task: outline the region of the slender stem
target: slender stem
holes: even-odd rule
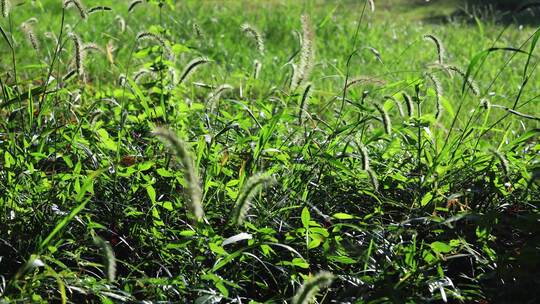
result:
[[[357,21],[357,25],[354,36],[353,41],[352,49],[353,47],[353,49],[348,58],[346,64],[346,74],[344,86],[343,85],[342,99],[340,107],[338,114],[336,125],[339,124],[339,119],[341,118],[344,107],[346,95],[347,87],[350,75],[350,62],[352,58],[357,52],[356,46],[360,27],[365,11],[367,5],[367,1],[365,1],[363,6],[362,11]]]

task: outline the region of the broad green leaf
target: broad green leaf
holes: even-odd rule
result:
[[[337,213],[332,216],[336,219],[343,220],[355,219],[353,218],[356,218],[352,215],[345,213]]]
[[[162,168],[158,168],[156,171],[160,176],[165,177],[173,177],[174,175],[174,174],[167,170],[168,169]]]
[[[301,214],[301,220],[304,227],[307,228],[309,227],[310,218],[310,214],[308,208],[306,207],[304,207]]]
[[[155,203],[156,201],[156,193],[154,187],[152,185],[148,185],[147,187],[146,185],[146,190],[149,197],[152,203]]]
[[[425,206],[429,203],[430,203],[433,198],[433,194],[430,192],[429,192],[425,194],[421,201],[421,206]]]
[[[223,247],[218,245],[215,243],[209,243],[209,247],[211,251],[219,255],[228,255],[228,254],[224,249]]]
[[[437,241],[432,243],[431,242],[430,246],[434,252],[439,253],[447,253],[452,251],[453,249],[453,247],[443,242]]]

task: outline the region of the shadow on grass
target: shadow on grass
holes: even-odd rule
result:
[[[528,26],[540,26],[540,1],[498,0],[493,1],[487,0],[468,0],[457,3],[453,12],[449,14],[440,14],[424,18],[423,20],[432,23],[440,23],[461,22],[475,24],[477,18],[481,20],[494,22],[500,24],[512,24]],[[416,1],[415,6],[426,5],[436,5],[443,1],[432,0],[430,3]]]

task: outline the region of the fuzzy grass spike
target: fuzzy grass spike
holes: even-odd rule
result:
[[[271,175],[267,174],[258,174],[249,178],[245,184],[240,192],[233,210],[232,217],[232,223],[237,226],[241,225],[244,221],[245,217],[251,206],[251,203],[256,194],[264,187],[266,187],[275,183],[275,179]]]
[[[404,92],[402,94],[403,99],[404,99],[407,110],[407,114],[410,118],[411,117],[414,115],[414,106],[411,96]]]
[[[385,131],[388,135],[391,135],[392,133],[392,124],[388,113],[385,108],[381,105],[377,104],[375,104],[375,106],[380,113],[382,122],[383,122],[384,127]]]
[[[130,13],[139,5],[143,3],[143,1],[141,0],[135,0],[131,2],[128,6],[128,13]]]
[[[83,45],[81,39],[78,35],[74,33],[71,33],[67,36],[72,40],[74,47],[74,55],[75,61],[76,71],[79,76],[84,78],[84,52]]]
[[[294,90],[308,80],[311,73],[313,67],[313,63],[315,55],[314,44],[314,33],[311,24],[310,19],[307,15],[303,15],[301,19],[302,27],[302,43],[300,53],[300,58],[299,63],[294,70],[294,72],[291,84],[292,89]]]
[[[426,73],[425,76],[432,82],[434,91],[435,91],[436,103],[436,110],[435,119],[439,119],[442,113],[443,108],[441,102],[443,89],[440,81],[434,74],[430,73]]]
[[[296,293],[292,300],[291,304],[307,304],[312,303],[318,291],[322,288],[330,286],[333,280],[334,276],[329,272],[323,271],[310,278],[306,279],[304,283]]]
[[[24,33],[26,36],[27,40],[30,44],[34,50],[39,51],[40,47],[40,45],[39,40],[38,40],[33,28],[33,24],[37,23],[37,19],[35,18],[31,18],[21,24],[21,28]]]
[[[241,29],[244,33],[247,36],[255,40],[256,46],[257,44],[257,49],[260,54],[260,55],[264,55],[265,48],[263,36],[261,34],[259,30],[247,23],[244,23],[241,27]]]
[[[7,18],[10,12],[11,5],[9,0],[0,0],[0,8],[1,16],[4,16],[2,17]]]
[[[202,220],[204,213],[202,205],[202,192],[198,175],[195,169],[195,166],[188,144],[179,138],[170,130],[162,128],[158,128],[153,133],[163,141],[169,144],[177,156],[184,169],[184,174],[186,183],[188,186],[188,190],[191,202],[191,211],[193,215],[198,221]]]
[[[94,236],[94,242],[100,249],[102,254],[106,272],[107,278],[109,282],[114,282],[116,275],[116,260],[115,255],[113,249],[109,243],[103,239],[97,236]]]
[[[194,59],[187,64],[182,73],[179,80],[179,84],[183,82],[197,67],[203,64],[210,62],[211,61],[207,58],[203,57],[199,57],[199,58]]]
[[[311,95],[312,87],[312,85],[313,84],[309,83],[305,86],[304,90],[300,104],[298,116],[298,122],[300,126],[302,126],[304,121],[304,114],[308,112],[309,99]]]
[[[82,2],[78,0],[68,0],[64,1],[64,7],[65,9],[69,9],[71,7],[75,7],[77,11],[78,11],[81,18],[81,19],[86,20],[88,15],[86,10]]]
[[[438,63],[442,65],[443,63],[444,65],[445,52],[444,48],[439,38],[431,34],[427,34],[423,36],[425,39],[430,40],[435,44],[438,56]]]

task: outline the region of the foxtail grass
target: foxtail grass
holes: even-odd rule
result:
[[[366,171],[370,169],[370,161],[369,154],[367,149],[364,145],[360,145],[360,150],[362,158],[362,170],[364,170]]]
[[[145,40],[147,40],[155,42],[161,46],[164,55],[168,58],[173,58],[174,56],[172,51],[169,46],[166,42],[164,38],[159,35],[149,32],[139,32],[137,36],[136,35],[136,40],[137,42],[141,42]]]
[[[69,72],[65,74],[62,78],[63,81],[65,82],[72,78],[77,72],[76,69],[71,69],[73,70],[67,71]]]
[[[258,79],[262,68],[262,62],[256,59],[254,61],[254,66],[253,77],[254,79]]]
[[[369,176],[370,180],[371,183],[375,191],[378,191],[379,189],[379,185],[378,178],[376,174],[372,169],[368,169],[367,172]]]
[[[124,85],[128,84],[127,77],[125,74],[120,74],[117,80],[117,84],[120,86],[124,86]]]
[[[439,38],[431,34],[428,34],[424,35],[424,38],[431,41],[435,44],[437,53],[438,55],[438,63],[442,65],[443,64],[444,64],[445,55],[445,51],[443,46]]]
[[[314,299],[318,291],[323,288],[330,286],[333,280],[334,276],[330,272],[322,271],[314,276],[307,279],[296,293],[292,300],[291,304],[310,304]]]
[[[75,8],[79,13],[80,17],[84,20],[87,19],[87,12],[81,0],[67,0],[65,1],[64,2],[64,7],[65,9],[69,9],[71,7],[75,7]]]
[[[1,16],[4,16],[2,17],[7,18],[10,12],[11,6],[10,1],[8,0],[0,0],[0,8]]]
[[[105,53],[105,51],[102,47],[95,43],[91,42],[89,43],[87,43],[83,44],[82,49],[85,54],[90,51],[95,51],[103,53]]]
[[[212,112],[215,106],[215,105],[219,100],[222,94],[226,92],[227,91],[234,89],[231,85],[227,84],[223,84],[223,85],[218,86],[215,90],[210,93],[207,99],[207,107],[211,113]]]
[[[385,132],[389,135],[393,134],[392,133],[392,124],[388,113],[385,108],[381,105],[377,104],[375,104],[375,106],[379,112],[381,116],[381,119],[383,123]]]
[[[301,19],[302,27],[302,41],[300,53],[300,59],[298,64],[295,68],[291,83],[291,88],[294,90],[300,86],[309,79],[313,66],[314,56],[315,58],[314,37],[314,33],[311,24],[309,16],[303,15]]]
[[[374,0],[367,0],[369,7],[371,11],[371,12],[375,12],[375,5]]]
[[[76,71],[79,77],[84,78],[84,55],[85,55],[82,42],[80,37],[76,34],[72,32],[68,34],[73,43],[74,49],[74,58],[76,69]]]
[[[109,41],[106,46],[106,52],[107,60],[108,60],[110,64],[114,64],[114,56],[113,54],[116,49],[112,40],[109,40]]]
[[[450,70],[460,75],[466,83],[466,84],[474,95],[476,96],[480,95],[480,90],[478,86],[474,80],[469,76],[467,77],[466,73],[463,70],[456,66],[452,65],[447,65],[446,67]]]
[[[112,8],[107,6],[97,6],[90,8],[87,12],[88,16],[89,15],[99,12],[111,12],[112,10]]]
[[[94,242],[100,249],[103,259],[105,270],[106,275],[109,282],[113,282],[116,277],[116,260],[115,255],[113,249],[110,244],[99,236],[94,236]]]
[[[27,40],[30,44],[34,50],[39,51],[40,47],[40,44],[38,39],[34,31],[33,24],[37,23],[37,19],[35,18],[31,18],[21,24],[21,28],[25,35]]]
[[[348,89],[353,86],[358,84],[367,83],[381,86],[386,84],[386,81],[383,80],[375,77],[367,76],[358,76],[348,81],[346,85],[346,89]]]
[[[509,163],[507,159],[500,151],[492,149],[491,151],[496,158],[497,158],[502,170],[504,175],[507,177],[509,176],[510,168],[510,167]]]
[[[275,179],[270,175],[266,173],[262,174],[258,174],[250,177],[246,182],[239,194],[232,212],[231,220],[232,224],[237,226],[242,225],[248,212],[251,207],[252,200],[263,187],[266,187],[275,183]]]
[[[193,29],[193,31],[196,37],[199,38],[203,37],[203,33],[202,29],[198,23],[193,23],[192,27]]]
[[[411,96],[404,92],[402,94],[407,110],[407,114],[410,118],[411,117],[414,115],[414,105]]]
[[[435,119],[439,119],[442,113],[442,106],[441,102],[443,89],[439,79],[432,73],[425,73],[425,76],[432,82],[434,91],[435,91],[436,105],[436,110]]]
[[[184,175],[190,198],[190,206],[191,212],[197,221],[202,220],[204,213],[202,205],[202,192],[198,175],[195,168],[195,164],[190,150],[187,143],[182,140],[171,131],[163,128],[158,128],[152,133],[170,146],[177,156],[184,170]]]
[[[244,23],[241,27],[242,32],[247,36],[251,38],[255,41],[257,48],[257,49],[260,54],[260,55],[264,55],[265,49],[264,41],[263,37],[258,29],[247,23]]]
[[[480,106],[485,110],[487,110],[491,108],[491,104],[489,100],[487,99],[481,99],[480,104]]]
[[[131,2],[130,3],[128,6],[128,13],[130,13],[139,5],[143,3],[143,1],[141,0],[135,0]]]
[[[116,21],[119,27],[121,33],[124,33],[126,28],[126,24],[125,20],[122,16],[118,15],[115,18]]]
[[[210,62],[209,58],[204,57],[201,57],[194,59],[187,64],[182,73],[179,80],[179,84],[189,77],[190,74],[194,72],[196,68],[203,64]]]
[[[393,101],[396,106],[401,117],[403,117],[405,116],[401,102],[396,99],[392,96],[384,96],[384,99]]]
[[[302,126],[304,122],[304,116],[307,111],[308,111],[309,99],[311,95],[312,88],[312,84],[310,83],[309,83],[305,85],[305,87],[302,96],[299,108],[298,118],[298,122],[300,126]]]
[[[155,72],[144,68],[137,71],[133,74],[132,78],[134,82],[139,83],[140,79],[141,79],[145,76],[149,76],[153,78],[154,78],[157,76]]]

